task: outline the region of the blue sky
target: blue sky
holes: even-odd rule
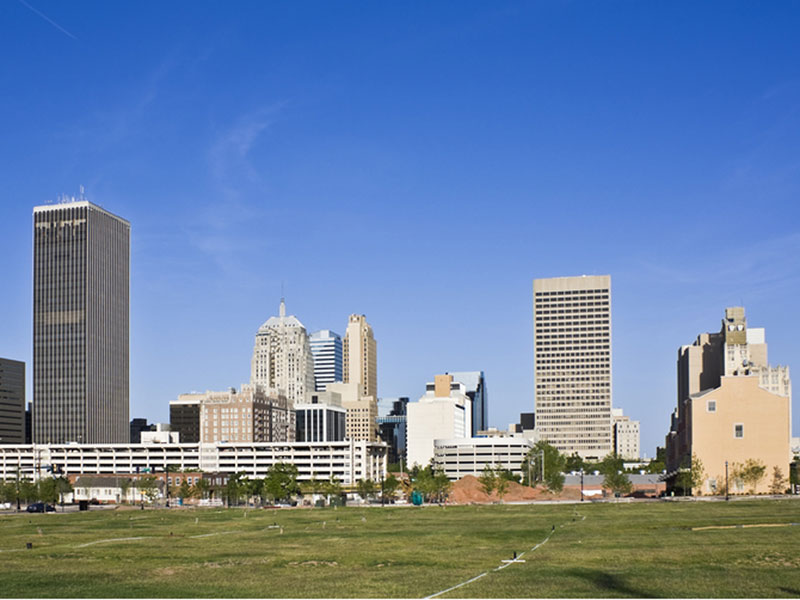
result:
[[[131,327],[131,415],[166,422],[169,401],[183,391],[226,388],[248,380],[254,332],[277,308],[283,284],[289,310],[311,330],[327,328],[343,333],[349,313],[366,313],[379,342],[379,395],[418,397],[435,372],[483,369],[488,376],[491,424],[503,427],[533,407],[531,284],[534,277],[610,273],[613,292],[614,404],[642,422],[642,450],[651,456],[667,431],[675,397],[675,351],[704,331],[717,331],[725,306],[745,304],[750,325],[766,327],[771,362],[800,369],[800,325],[795,312],[800,291],[800,52],[798,3],[585,2],[485,3],[65,2],[8,0],[0,5],[0,170],[4,187],[0,225],[0,355],[31,362],[31,208],[85,185],[88,198],[132,222]]]

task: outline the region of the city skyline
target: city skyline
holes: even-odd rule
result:
[[[32,399],[32,207],[85,183],[88,198],[133,223],[131,267],[131,416],[167,422],[169,401],[186,391],[222,389],[248,381],[253,335],[283,295],[309,331],[341,328],[347,314],[366,314],[379,340],[379,395],[419,397],[433,375],[451,369],[483,371],[491,384],[490,424],[502,428],[533,408],[532,279],[609,273],[614,279],[613,404],[642,425],[642,451],[650,456],[663,441],[674,405],[676,349],[717,321],[724,307],[745,306],[749,317],[769,332],[770,353],[797,370],[800,359],[794,299],[800,292],[800,218],[796,104],[800,97],[795,5],[726,5],[676,6],[462,6],[421,9],[318,7],[313,18],[293,7],[252,6],[237,12],[176,4],[160,8],[158,20],[147,7],[66,5],[43,1],[36,8],[74,37],[68,36],[18,2],[0,6],[1,43],[11,57],[23,46],[33,50],[0,68],[16,92],[0,99],[6,127],[0,158],[7,174],[0,233],[4,293],[0,299],[0,355],[28,364],[28,400]],[[800,411],[793,410],[793,432],[800,430]]]

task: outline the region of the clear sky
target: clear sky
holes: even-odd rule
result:
[[[254,332],[277,309],[283,283],[288,307],[311,331],[326,327],[343,334],[349,313],[365,313],[378,339],[379,395],[419,397],[436,372],[483,369],[488,379],[491,423],[502,428],[533,407],[532,278],[605,273],[612,274],[614,404],[642,424],[642,450],[650,456],[663,441],[675,399],[675,352],[701,332],[718,330],[725,306],[744,304],[750,325],[766,327],[771,363],[789,364],[800,379],[800,207],[800,4],[793,2],[446,2],[76,2],[8,0],[0,4],[0,174],[0,356],[32,361],[31,208],[85,185],[88,198],[132,222],[131,291],[131,415],[167,422],[169,400],[188,390],[222,389],[248,381]]]

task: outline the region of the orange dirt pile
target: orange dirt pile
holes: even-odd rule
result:
[[[486,503],[500,502],[501,499],[495,490],[490,496],[485,493],[478,478],[468,475],[453,483],[448,499],[448,503],[461,504]],[[576,500],[580,498],[580,492],[572,489],[565,489],[559,494],[553,494],[541,487],[537,488],[531,488],[515,482],[509,482],[505,493],[502,498],[503,502],[513,502],[537,500]]]

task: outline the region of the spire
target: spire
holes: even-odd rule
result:
[[[280,302],[279,315],[282,318],[284,318],[286,313],[285,306],[285,301],[283,297],[282,297]]]

